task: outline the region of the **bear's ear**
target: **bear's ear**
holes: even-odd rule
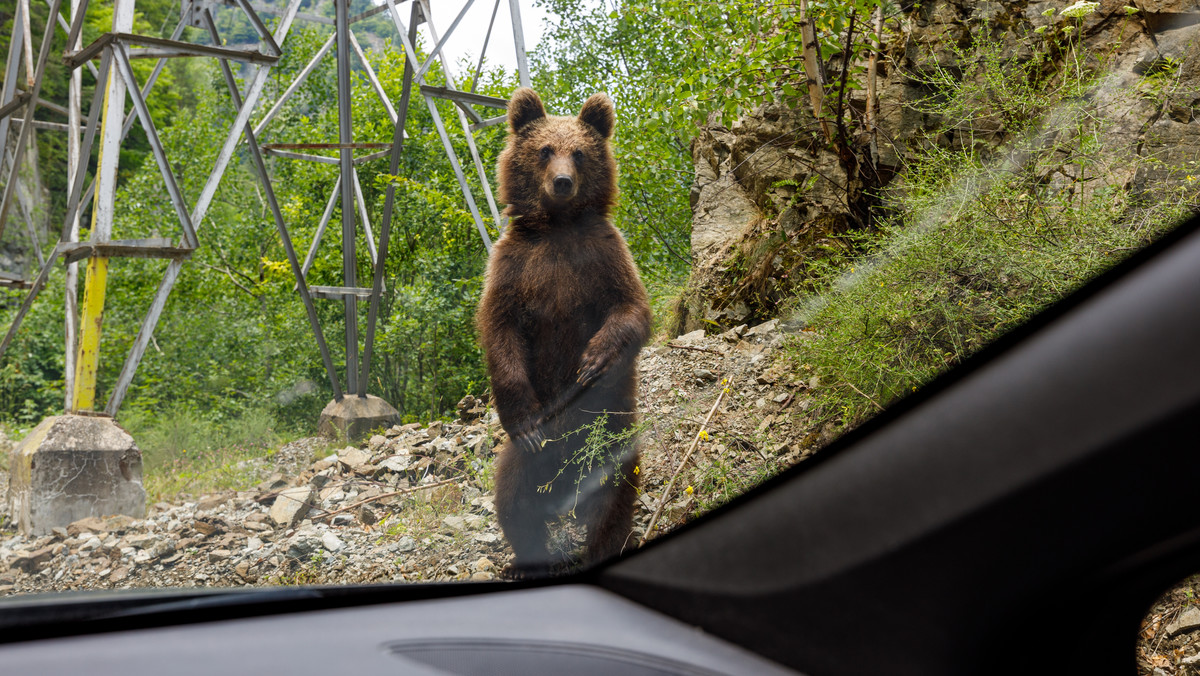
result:
[[[598,93],[591,96],[584,104],[579,115],[580,121],[594,128],[603,138],[607,138],[611,135],[615,122],[615,113],[613,104],[610,98],[604,93]]]
[[[523,87],[517,89],[513,94],[508,103],[507,110],[508,121],[513,132],[518,132],[531,123],[546,116],[542,101],[536,92],[532,88]]]

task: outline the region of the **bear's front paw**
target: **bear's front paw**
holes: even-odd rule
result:
[[[583,356],[578,373],[577,382],[586,387],[594,383],[606,370],[611,360],[600,357],[599,351],[589,349]]]
[[[535,426],[531,429],[518,432],[513,438],[514,445],[520,450],[528,452],[536,452],[540,451],[546,442],[545,438],[539,427]]]

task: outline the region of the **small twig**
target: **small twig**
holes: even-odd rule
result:
[[[847,30],[846,42],[843,52],[843,59],[840,84],[839,84],[835,118],[838,131],[838,140],[835,144],[839,156],[848,144],[849,134],[846,128],[843,114],[846,98],[849,65],[853,55],[852,42],[857,14],[852,12]]]
[[[662,447],[665,459],[669,455],[664,440],[665,438],[660,435],[659,438],[661,447]],[[679,420],[686,422],[691,422],[696,423],[696,421],[686,417],[680,417]],[[697,469],[701,469],[700,460],[692,460]],[[655,426],[656,435],[658,433],[657,426]],[[700,455],[704,455],[703,450]],[[706,455],[704,459],[708,459]]]
[[[723,387],[689,449],[685,454],[660,497],[659,504],[652,516],[642,537],[640,544],[644,544],[653,530],[677,478],[690,457],[697,447],[706,430],[706,426],[715,413],[729,387]]]
[[[271,500],[278,497],[284,489],[267,493],[261,495],[254,499],[258,504],[265,504]]]
[[[754,444],[750,444],[757,454],[765,461],[769,460],[765,453],[758,446]]]
[[[665,437],[661,433],[658,428],[656,421],[651,420],[651,424],[653,428],[663,454],[664,460],[669,457],[670,454],[666,445]],[[622,545],[621,553],[623,554],[628,546],[629,541],[633,536],[633,532],[631,530]],[[644,541],[644,537],[639,545]]]
[[[1151,651],[1152,655],[1157,655],[1158,648],[1166,637],[1168,633],[1166,629],[1168,617],[1172,620],[1178,617],[1182,614],[1182,607],[1180,607],[1175,609],[1170,613],[1163,617],[1163,623],[1159,625],[1162,627],[1162,633],[1158,636],[1158,640],[1152,648]]]
[[[329,487],[342,487],[351,485],[364,484],[380,486],[384,483],[360,476],[351,479],[347,479],[337,482],[331,482],[321,487],[320,491]],[[284,491],[303,486],[304,484],[300,486],[288,486],[279,490],[265,493],[253,499],[259,504],[265,504],[275,498],[279,497]],[[310,504],[310,507],[322,509],[318,506]]]
[[[386,493],[361,500],[340,509],[328,512],[321,516],[317,517],[314,521],[318,521],[326,519],[337,514],[342,513],[363,505],[383,499],[443,485],[463,479],[465,475],[457,475],[457,476],[432,483],[391,492]]]
[[[861,395],[869,401],[881,411],[885,410],[883,406],[882,406],[874,399],[860,390],[852,384],[848,382],[844,383],[856,392]]]
[[[645,218],[644,221],[653,231],[656,237],[664,246],[671,255],[686,265],[691,266],[692,262],[690,257],[685,257],[678,253],[671,245],[667,238],[654,224],[659,219],[651,218]],[[642,196],[642,205],[646,205],[650,200],[644,189],[639,186],[638,189]]]
[[[234,278],[233,273],[228,267],[222,268],[205,263],[200,262],[200,266],[213,270],[224,273],[232,284],[237,288],[241,290],[257,300],[260,298],[261,295],[254,293],[251,289],[240,283]]]
[[[670,455],[667,447],[665,438],[659,430],[657,424],[656,420],[652,419],[651,424],[653,428],[661,450],[663,454],[664,459],[669,457]]]
[[[793,403],[796,395],[795,391],[790,392],[788,397],[781,405],[779,410],[781,411],[785,409]]]
[[[705,352],[721,355],[719,351],[706,348],[696,347],[667,343],[666,346],[671,348]]]

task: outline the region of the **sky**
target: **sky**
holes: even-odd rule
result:
[[[489,21],[497,0],[475,0],[446,44],[447,55],[457,64],[465,57],[469,56],[472,63],[476,63],[487,32]],[[500,0],[495,22],[487,48],[487,61],[494,65],[501,65],[510,70],[517,67],[509,5],[509,0]],[[518,0],[526,50],[531,51],[536,47],[542,34],[544,19],[549,15],[543,9],[534,6],[534,0]],[[465,4],[465,0],[432,0],[433,23],[441,36],[445,33]],[[430,49],[433,44],[426,27],[422,26],[426,44]]]

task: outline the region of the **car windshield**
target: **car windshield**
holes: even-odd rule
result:
[[[879,1],[526,0],[432,3],[427,0],[238,0],[11,0],[0,5],[0,53],[6,54],[0,98],[0,427],[7,498],[0,507],[0,594],[102,589],[513,580],[569,573],[643,546],[799,463],[1148,244],[1195,211],[1200,184],[1200,28],[1183,3]]]

